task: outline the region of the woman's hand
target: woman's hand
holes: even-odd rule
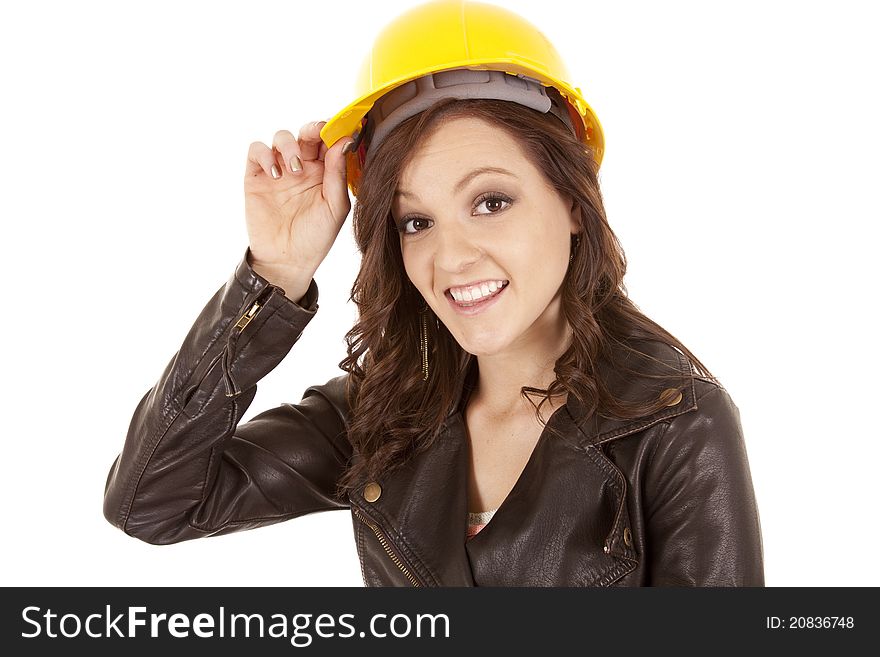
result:
[[[275,133],[272,148],[259,141],[250,144],[244,184],[245,194],[245,210],[252,268],[280,287],[285,283],[303,289],[287,290],[297,295],[300,291],[304,294],[315,271],[329,252],[351,208],[348,192],[343,148],[354,140],[348,138],[340,139],[329,150],[318,135],[326,121],[308,123],[301,128],[298,140],[290,131],[282,130]]]

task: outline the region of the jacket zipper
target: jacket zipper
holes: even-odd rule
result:
[[[234,327],[240,333],[256,315],[264,304],[258,299],[253,304],[249,310],[239,318]]]
[[[390,547],[390,542],[376,524],[362,512],[356,506],[352,505],[352,509],[357,518],[370,527],[389,556],[395,564],[415,587],[420,587],[424,585],[406,568],[398,557]]]
[[[275,289],[274,286],[269,286],[264,292],[262,296],[254,301],[250,307],[236,322],[230,332],[222,358],[223,375],[227,397],[236,397],[243,391],[238,387],[231,374],[231,364],[239,337],[248,324],[255,318]]]

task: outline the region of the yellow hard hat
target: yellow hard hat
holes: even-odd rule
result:
[[[553,45],[536,27],[518,15],[499,6],[468,0],[434,0],[413,8],[399,16],[381,30],[364,60],[356,80],[356,99],[329,120],[319,133],[328,148],[343,137],[353,136],[357,147],[348,154],[346,162],[348,185],[355,196],[369,145],[364,139],[370,112],[381,98],[398,87],[417,80],[421,91],[426,88],[422,83],[427,79],[431,90],[438,96],[433,79],[441,72],[500,71],[511,75],[500,77],[529,86],[521,92],[533,98],[539,90],[546,97],[551,95],[541,88],[555,89],[565,101],[566,123],[572,127],[580,140],[592,148],[597,165],[601,164],[604,148],[602,128],[592,109],[584,99],[581,90],[570,83],[566,67]],[[504,92],[496,95],[470,91],[457,97],[484,97],[511,98]],[[559,109],[549,110],[551,103],[547,100],[541,111],[552,111],[562,119]],[[493,84],[502,82],[493,76]],[[419,93],[412,82],[413,93]]]

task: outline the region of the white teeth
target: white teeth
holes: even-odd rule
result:
[[[454,289],[450,289],[450,293],[455,300],[459,302],[474,302],[484,297],[492,295],[504,286],[504,281],[490,281],[477,286],[465,289],[461,288]]]

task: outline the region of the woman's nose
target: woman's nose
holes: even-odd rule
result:
[[[435,262],[438,267],[448,272],[460,272],[465,270],[473,263],[478,261],[482,255],[482,251],[475,241],[459,229],[454,228],[436,231],[437,238],[435,256]]]

